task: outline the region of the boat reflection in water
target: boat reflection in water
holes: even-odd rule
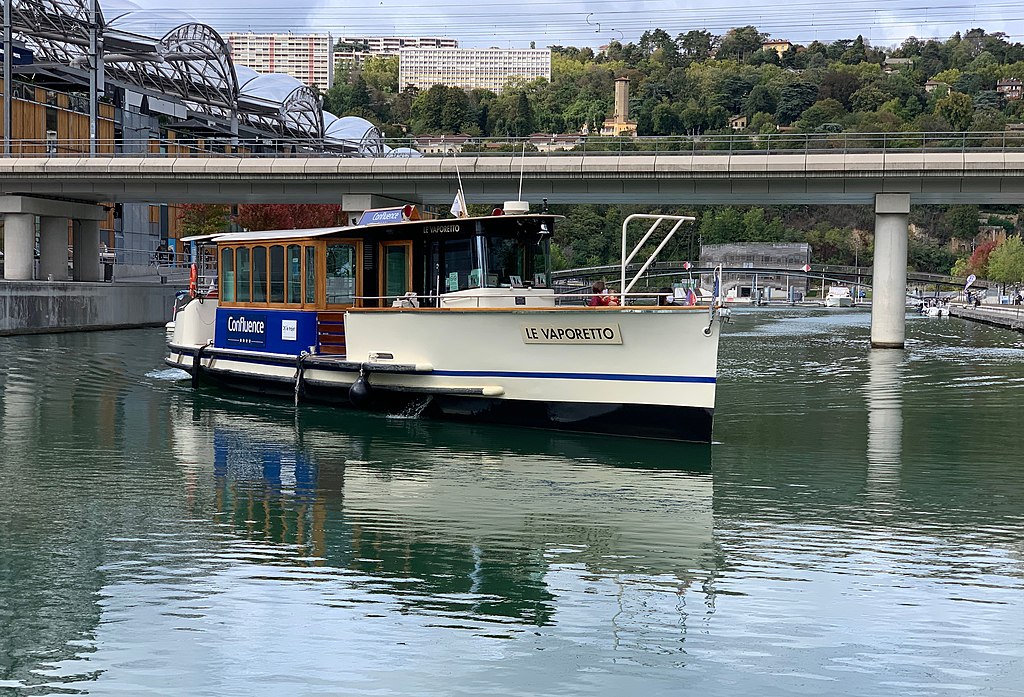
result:
[[[551,432],[355,415],[340,422],[335,412],[302,408],[297,416],[283,408],[254,415],[251,402],[235,408],[223,401],[211,410],[208,397],[198,396],[194,420],[184,416],[173,422],[177,460],[189,465],[190,492],[197,511],[208,510],[206,477],[212,477],[215,508],[238,536],[276,549],[273,562],[338,570],[358,576],[360,589],[393,596],[401,611],[537,625],[550,624],[559,611],[558,586],[609,583],[618,587],[604,595],[617,597],[608,613],[621,615],[624,606],[651,592],[651,582],[678,600],[691,588],[701,596],[702,611],[710,612],[712,571],[714,558],[710,445],[643,442],[642,461],[637,441]]]

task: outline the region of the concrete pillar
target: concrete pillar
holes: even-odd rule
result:
[[[73,220],[73,280],[78,281],[86,281],[93,282],[102,280],[99,255],[100,243],[100,225],[98,220]]]
[[[35,228],[35,215],[26,213],[6,213],[4,217],[4,279],[9,280],[32,280],[34,268]]]
[[[68,277],[68,218],[48,216],[40,216],[40,259],[39,276],[42,281],[52,277],[56,281],[66,281]]]
[[[875,200],[875,235],[871,338],[871,347],[876,348],[903,348],[905,340],[907,247],[908,243],[908,221],[910,209],[910,194],[877,194]]]

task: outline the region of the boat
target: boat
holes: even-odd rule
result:
[[[176,314],[165,363],[189,372],[194,387],[206,382],[230,388],[379,411],[552,428],[562,430],[703,442],[711,441],[717,377],[717,358],[721,320],[718,297],[710,305],[659,304],[658,294],[631,291],[688,216],[633,214],[623,221],[618,304],[588,308],[586,296],[557,296],[551,285],[550,239],[559,216],[532,213],[520,202],[508,202],[487,216],[424,220],[412,207],[366,211],[356,225],[315,229],[230,233],[190,239],[215,248],[219,267],[215,293],[197,292]],[[634,260],[657,230],[665,237],[633,276]],[[629,226],[651,224],[643,238],[627,253]]]
[[[933,306],[929,306],[924,309],[925,314],[930,317],[944,317],[949,316],[949,310],[948,306],[934,305]]]
[[[825,299],[825,307],[853,307],[853,298],[849,287],[831,285]]]

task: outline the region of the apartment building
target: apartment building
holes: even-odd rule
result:
[[[408,47],[457,48],[458,40],[447,37],[344,36],[327,34],[257,33],[227,33],[233,61],[261,73],[286,73],[308,85],[324,90],[331,86],[336,69],[357,67],[369,57],[381,55],[397,55],[401,49]]]
[[[398,55],[400,50],[404,48],[458,48],[458,40],[450,37],[399,37],[344,36],[335,38],[335,67],[349,69],[361,65],[368,57]]]
[[[402,89],[409,85],[422,89],[427,89],[436,84],[467,89],[481,88],[500,92],[510,78],[521,78],[531,80],[542,77],[551,80],[551,49],[445,48],[404,48],[399,51],[399,84]]]
[[[333,74],[331,67],[332,40],[329,34],[249,33],[230,33],[226,35],[234,62],[252,69],[260,73],[285,73],[308,85],[324,90],[330,87]]]

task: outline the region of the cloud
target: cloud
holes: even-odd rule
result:
[[[539,46],[556,44],[595,47],[617,39],[635,42],[644,31],[661,27],[673,36],[694,29],[706,29],[719,34],[733,27],[751,24],[772,35],[802,43],[863,35],[875,45],[895,44],[912,35],[922,38],[943,38],[975,26],[1008,33],[1013,41],[1024,39],[1024,16],[1007,0],[1000,0],[968,9],[958,0],[940,0],[923,11],[918,0],[893,0],[881,11],[873,0],[850,0],[845,4],[822,5],[812,0],[797,0],[781,5],[768,5],[750,0],[740,0],[727,6],[713,0],[679,2],[675,0],[560,2],[549,0],[523,0],[513,4],[444,0],[428,3],[418,0],[300,0],[283,3],[279,0],[178,0],[174,6],[221,31],[306,32],[358,35],[450,36],[459,39],[462,46],[523,46],[534,40]],[[154,10],[166,7],[166,0],[135,0],[139,5]]]

